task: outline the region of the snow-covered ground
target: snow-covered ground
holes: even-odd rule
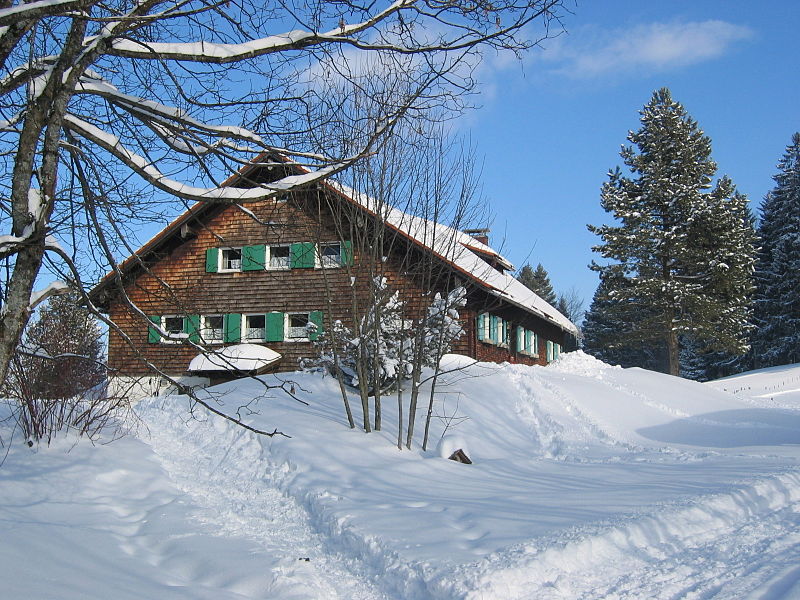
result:
[[[186,398],[153,399],[138,406],[143,422],[137,434],[100,447],[67,440],[33,451],[15,442],[0,470],[0,598],[165,598],[376,599],[645,598],[800,599],[800,365],[756,372],[704,385],[642,370],[610,367],[580,353],[571,353],[547,368],[480,364],[448,376],[437,397],[438,412],[449,417],[434,420],[434,442],[448,429],[438,451],[396,450],[396,398],[383,398],[383,431],[369,435],[347,429],[336,382],[318,375],[293,374],[297,395],[311,404],[307,407],[281,396],[260,400],[250,422],[265,429],[279,428],[292,438],[257,436],[218,419],[191,418]],[[222,385],[212,390],[230,411],[264,391],[257,381]],[[439,455],[462,446],[475,463],[464,466]]]

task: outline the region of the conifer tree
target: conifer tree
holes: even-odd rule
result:
[[[755,307],[757,328],[753,336],[753,368],[800,362],[800,133],[795,133],[784,155],[778,164],[779,171],[774,177],[775,187],[766,197],[760,208],[761,218],[758,231],[760,249],[757,256],[756,275],[757,289]]]
[[[713,186],[717,167],[711,156],[711,141],[665,87],[655,92],[641,112],[641,128],[627,136],[632,146],[622,147],[621,156],[633,177],[624,176],[619,168],[610,172],[601,194],[601,204],[618,224],[588,227],[603,241],[592,249],[611,261],[605,265],[592,263],[591,268],[602,273],[617,273],[609,282],[625,282],[611,293],[614,301],[643,308],[629,329],[631,340],[662,340],[666,351],[669,374],[680,375],[680,338],[689,337],[706,351],[725,351],[740,354],[747,350],[754,248],[754,232],[744,196],[737,193],[730,179],[723,177]]]
[[[522,267],[517,278],[522,283],[551,305],[556,306],[557,298],[549,278],[549,274],[540,262],[534,271],[528,263]]]
[[[595,293],[582,327],[583,341],[583,351],[607,363],[627,367],[635,366],[660,371],[665,369],[665,353],[663,343],[659,340],[645,339],[635,336],[633,329],[643,310],[630,303],[619,302],[614,297],[614,290],[626,284],[619,274],[611,271],[601,274],[601,280]]]

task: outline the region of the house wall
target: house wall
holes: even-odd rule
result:
[[[257,220],[236,207],[226,207],[201,225],[197,224],[191,237],[165,251],[151,266],[149,273],[142,273],[125,285],[125,293],[144,314],[135,313],[124,303],[112,300],[109,304],[109,316],[128,336],[130,344],[114,331],[109,335],[109,365],[126,382],[128,377],[151,376],[147,363],[151,363],[171,375],[182,375],[199,350],[187,343],[149,343],[147,316],[267,313],[273,311],[286,313],[322,310],[326,327],[337,318],[350,325],[353,300],[363,306],[367,303],[369,275],[364,268],[368,258],[360,255],[358,248],[369,245],[354,243],[354,266],[347,268],[272,270],[206,273],[206,252],[208,248],[239,247],[260,244],[284,244],[313,241],[333,242],[364,234],[350,227],[348,234],[337,234],[331,216],[324,213],[308,193],[286,201],[261,202],[249,206]],[[484,361],[545,364],[545,340],[549,339],[563,344],[563,331],[519,308],[508,306],[477,288],[468,292],[468,307],[460,311],[465,333],[452,350]],[[380,262],[391,289],[399,289],[409,318],[419,318],[424,312],[433,292],[446,290],[457,283],[453,275],[445,270],[438,274],[420,268],[423,256],[416,250],[398,256],[396,250]],[[533,357],[517,352],[513,335],[509,349],[477,340],[476,319],[480,311],[489,311],[539,334],[539,357]],[[285,341],[265,343],[283,356],[278,370],[291,371],[297,369],[299,358],[312,356],[315,352],[310,342]]]
[[[472,301],[468,307],[461,312],[465,334],[454,348],[454,352],[471,356],[481,361],[492,362],[508,362],[513,364],[538,365],[546,366],[546,345],[547,339],[565,346],[565,335],[563,330],[541,319],[537,319],[521,309],[498,306],[497,301],[487,297],[482,302],[477,299]],[[499,345],[477,339],[477,319],[480,312],[494,314],[512,323],[512,335],[507,346]],[[516,346],[516,336],[513,332],[518,325],[535,332],[538,336],[538,357],[523,353]],[[478,306],[483,307],[480,311],[470,307]]]
[[[109,335],[109,366],[125,375],[149,375],[148,361],[170,374],[182,374],[199,351],[190,345],[178,343],[149,343],[148,338],[149,324],[145,317],[153,315],[204,315],[234,313],[298,312],[323,311],[326,326],[337,319],[349,324],[355,290],[356,300],[362,307],[366,302],[368,277],[359,266],[361,257],[355,252],[355,266],[348,268],[320,268],[206,273],[206,252],[208,248],[238,247],[260,244],[285,244],[310,241],[333,242],[342,240],[330,223],[321,224],[297,203],[290,201],[253,204],[250,208],[261,223],[234,207],[226,208],[196,231],[196,236],[175,247],[150,267],[150,272],[141,274],[125,286],[125,293],[144,314],[137,314],[122,302],[112,301],[109,305],[109,317],[128,335],[130,344],[114,331]],[[423,308],[423,293],[392,259],[383,266],[390,288],[400,290],[414,316]],[[279,369],[285,371],[296,370],[299,358],[313,355],[312,343],[306,341],[266,342],[269,347],[283,355]]]

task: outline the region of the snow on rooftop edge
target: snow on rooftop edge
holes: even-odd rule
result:
[[[432,250],[465,271],[471,274],[495,291],[490,291],[496,296],[543,317],[572,334],[577,334],[577,327],[566,317],[510,274],[499,272],[467,247],[477,247],[497,257],[510,265],[508,261],[490,247],[465,233],[451,227],[409,214],[391,206],[380,206],[376,200],[358,192],[335,180],[327,180],[328,185],[371,212],[380,215],[391,225],[406,233],[422,245]]]

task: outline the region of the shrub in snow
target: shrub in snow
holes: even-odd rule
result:
[[[13,407],[12,413],[30,446],[43,440],[49,443],[56,433],[67,429],[93,438],[129,408],[128,399],[107,397],[105,386],[106,369],[103,359],[102,334],[95,320],[80,303],[81,298],[75,292],[51,297],[27,332],[23,344],[13,356],[8,375],[2,387],[2,394]]]
[[[373,279],[372,290],[374,301],[359,322],[359,336],[337,319],[329,331],[320,332],[315,344],[318,356],[301,361],[301,366],[306,369],[323,368],[331,373],[341,372],[348,385],[359,386],[359,372],[365,377],[370,391],[391,389],[398,381],[411,379],[415,360],[421,360],[421,366],[437,368],[442,356],[448,352],[464,332],[459,320],[459,309],[466,304],[466,290],[460,286],[444,296],[437,292],[421,321],[413,324],[404,317],[405,306],[399,297],[399,292],[390,290],[385,277]]]

